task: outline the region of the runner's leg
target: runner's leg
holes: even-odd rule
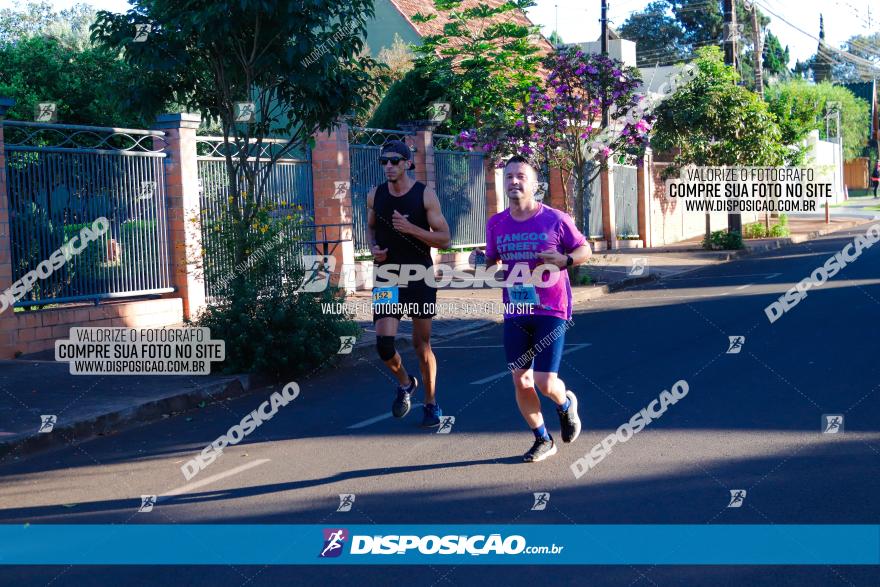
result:
[[[424,389],[424,398],[425,404],[435,404],[435,391],[437,367],[436,358],[432,350],[430,341],[432,324],[432,318],[413,318],[413,333],[412,338],[414,347],[419,363]]]
[[[410,377],[403,364],[399,353],[395,350],[394,355],[389,359],[383,361],[392,372],[401,386],[407,386],[410,382]],[[389,336],[393,338],[397,335],[399,324],[399,318],[393,317],[384,317],[376,320],[375,325],[377,338],[380,336]]]
[[[513,381],[516,393],[516,398],[517,404],[522,415],[531,430],[541,427],[544,423],[541,408],[540,400],[537,395],[534,384],[533,371],[530,369],[514,369],[512,373]]]

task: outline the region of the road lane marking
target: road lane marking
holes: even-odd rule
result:
[[[347,427],[347,429],[359,429],[392,417],[392,415],[389,411],[384,414],[368,419]],[[411,409],[423,406],[423,403],[415,403],[411,405]]]
[[[715,279],[720,279],[738,277],[763,277],[767,279],[780,275],[780,273],[758,273],[756,274],[738,274],[722,275],[710,276],[688,277],[679,277],[667,278],[666,281],[679,280],[692,280]]]
[[[470,385],[478,385],[491,382],[509,375],[510,371],[509,369],[490,376],[471,382]],[[570,348],[563,351],[562,356],[570,353],[592,345],[592,343],[581,343],[572,345]]]
[[[744,290],[754,284],[750,283],[740,286],[734,289],[739,290]]]
[[[768,280],[778,276],[783,275],[780,273],[772,273],[765,277],[765,280]]]
[[[178,488],[164,493],[157,497],[157,502],[165,498],[181,495],[209,484],[261,465],[270,461],[270,459],[257,459],[221,473],[216,474],[195,482],[187,484]]]

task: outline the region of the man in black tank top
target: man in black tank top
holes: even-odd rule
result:
[[[394,345],[400,319],[408,314],[413,320],[413,342],[424,384],[425,395],[422,426],[438,427],[442,413],[435,398],[436,361],[430,345],[431,321],[435,313],[436,289],[422,280],[400,285],[384,283],[378,276],[379,270],[397,277],[406,265],[432,270],[433,264],[430,252],[431,247],[446,248],[451,245],[450,230],[441,210],[439,200],[434,190],[412,179],[406,172],[413,167],[410,148],[401,141],[390,141],[383,146],[379,162],[388,181],[372,189],[367,197],[368,238],[371,246],[377,278],[373,294],[373,319],[376,329],[378,354],[399,382],[391,414],[402,419],[410,410],[412,393],[418,385],[417,379],[408,374]]]

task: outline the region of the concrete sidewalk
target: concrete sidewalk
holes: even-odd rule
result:
[[[0,361],[0,463],[52,445],[84,440],[95,435],[108,434],[125,427],[154,420],[247,393],[264,383],[251,376],[94,376],[70,375],[68,364],[47,360]],[[791,220],[792,236],[784,238],[746,241],[746,249],[739,251],[706,251],[699,248],[700,238],[659,249],[628,249],[596,253],[582,273],[590,276],[590,285],[575,285],[573,292],[575,305],[599,298],[609,293],[648,281],[661,280],[690,271],[770,249],[774,249],[866,223],[864,219],[837,219],[830,225],[810,220]],[[496,289],[446,289],[438,291],[438,302],[447,306],[434,320],[432,340],[437,341],[487,328],[503,320],[497,307],[501,302],[501,292]],[[364,330],[350,355],[342,356],[337,368],[347,369],[361,359],[373,360],[375,353],[375,333],[369,315],[370,292],[359,292],[348,299],[360,309],[354,317]],[[397,348],[411,348],[411,320],[405,318],[400,326]],[[42,415],[56,415],[57,422],[52,433],[39,433]]]

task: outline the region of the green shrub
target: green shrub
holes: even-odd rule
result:
[[[333,287],[314,293],[297,291],[306,273],[301,254],[314,254],[312,247],[302,242],[312,238],[310,231],[302,227],[309,220],[295,210],[285,211],[270,205],[260,210],[251,226],[242,227],[232,214],[205,220],[203,226],[211,237],[202,240],[206,249],[202,260],[205,279],[211,281],[213,295],[210,304],[197,318],[195,325],[210,328],[212,338],[225,340],[225,360],[216,367],[224,373],[255,372],[278,378],[310,374],[335,357],[340,347],[340,336],[358,336],[360,328],[345,314],[324,313],[321,303],[344,302],[344,292]]]
[[[740,233],[735,231],[729,232],[726,230],[719,230],[711,233],[708,237],[704,237],[703,244],[703,248],[710,250],[735,250],[742,249],[744,246],[742,237]]]

